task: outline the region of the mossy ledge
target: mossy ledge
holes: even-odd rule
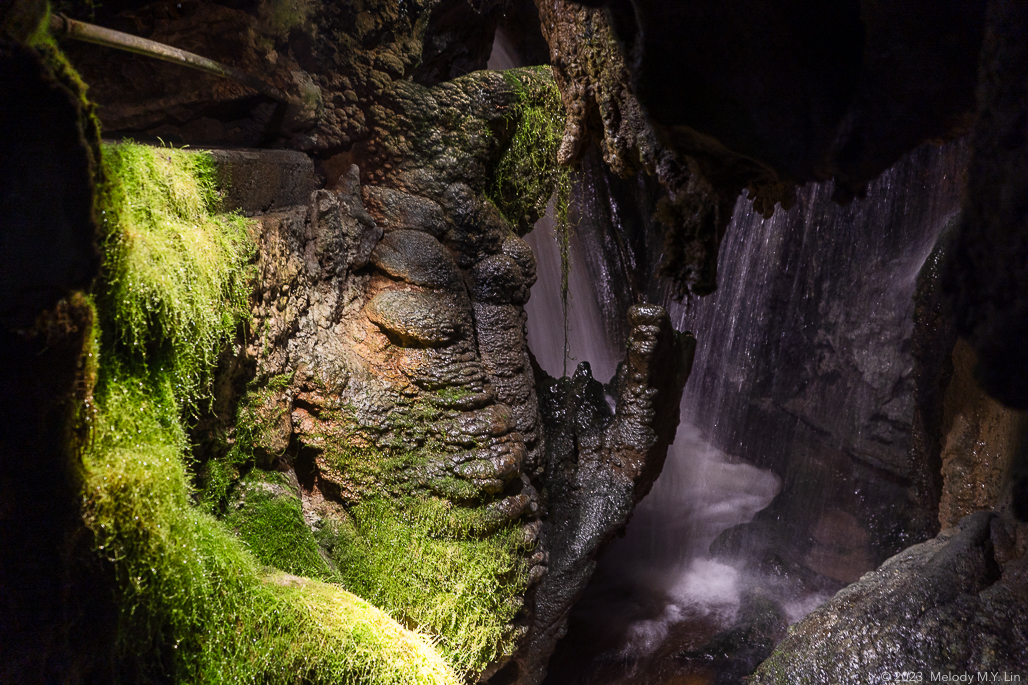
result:
[[[362,434],[350,409],[326,413],[338,431],[316,436],[321,449],[317,461],[321,474],[337,482],[344,514],[327,517],[320,523],[316,538],[334,563],[343,586],[386,611],[406,625],[432,635],[441,654],[456,671],[470,681],[494,663],[513,653],[521,636],[514,625],[527,584],[526,551],[532,546],[525,541],[522,529],[497,509],[499,502],[486,504],[480,491],[464,479],[444,475],[443,467],[455,448],[443,444],[435,431],[446,425],[445,413],[424,402],[413,402],[408,415],[397,411],[389,416],[407,431],[405,436],[423,444],[413,450],[408,444],[381,448]]]
[[[211,163],[204,154],[123,144],[103,148],[104,182],[99,194],[105,267],[94,297],[102,332],[95,339],[99,368],[94,393],[93,438],[85,453],[84,516],[95,537],[97,551],[113,568],[119,614],[116,669],[122,682],[226,683],[458,683],[455,674],[427,641],[339,586],[265,571],[227,527],[194,505],[186,463],[190,456],[185,423],[209,393],[210,374],[220,351],[244,319],[245,290],[251,246],[243,219],[217,214]]]
[[[398,502],[379,498],[367,500],[349,509],[350,519],[325,526],[319,533],[320,542],[329,551],[341,575],[343,585],[410,625],[439,637],[436,647],[451,665],[465,676],[474,676],[499,659],[514,652],[520,636],[511,624],[521,608],[526,579],[521,531],[511,525],[480,539],[453,532],[473,510],[461,509],[442,499],[417,497]]]

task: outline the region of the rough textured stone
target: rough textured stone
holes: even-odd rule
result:
[[[918,150],[869,188],[868,198],[842,209],[830,201],[831,186],[809,186],[798,194],[801,205],[769,222],[736,224],[750,239],[735,245],[732,287],[719,295],[726,308],[738,297],[746,303],[735,319],[707,316],[689,326],[734,343],[707,350],[707,365],[696,379],[697,421],[723,450],[776,471],[784,479],[781,494],[750,523],[726,532],[715,545],[718,554],[807,567],[832,583],[851,582],[896,552],[937,533],[938,466],[911,449],[911,422],[917,402],[912,349],[915,279],[938,233],[952,220],[960,202],[960,171],[966,158],[966,147]],[[916,186],[927,176],[934,182]]]
[[[462,279],[452,257],[439,241],[426,233],[413,230],[392,230],[378,244],[372,254],[372,261],[376,267],[392,277],[415,285],[447,290],[454,289]]]
[[[453,305],[444,298],[430,293],[388,290],[375,295],[367,304],[367,317],[390,337],[397,340],[402,346],[409,347],[442,345],[458,338],[462,327],[459,320],[449,315]]]
[[[307,202],[310,194],[317,186],[313,162],[309,156],[295,151],[279,150],[235,150],[215,149],[210,151],[219,170],[219,185],[226,189],[222,198],[222,208],[226,211],[239,210],[245,214],[261,213]]]
[[[366,496],[352,474],[333,471],[325,446],[355,438],[379,450],[410,450],[436,439],[447,455],[387,484],[458,496],[447,485],[451,476],[471,485],[470,505],[486,508],[500,521],[521,518],[526,537],[539,542],[531,557],[534,592],[520,621],[526,648],[495,680],[524,683],[544,659],[592,555],[652,476],[662,450],[646,436],[668,431],[653,411],[649,384],[623,399],[614,418],[584,373],[574,380],[583,396],[567,419],[580,434],[579,452],[544,434],[521,309],[534,276],[533,260],[483,192],[509,129],[510,84],[495,74],[456,75],[482,64],[501,3],[486,0],[299,2],[284,20],[273,2],[231,3],[123,0],[98,8],[98,22],[198,52],[257,74],[306,104],[284,108],[233,83],[134,56],[78,45],[73,56],[93,89],[108,133],[191,144],[276,145],[313,152],[326,185],[304,206],[260,205],[277,211],[262,218],[260,279],[246,364],[255,363],[260,379],[287,374],[281,463],[303,471],[308,510]],[[836,175],[844,199],[920,140],[956,135],[966,129],[984,18],[983,2],[842,3],[729,7],[720,3],[613,2],[606,13],[540,2],[541,16],[569,114],[566,160],[599,140],[607,163],[622,175],[641,170],[657,175],[664,197],[656,212],[669,233],[667,253],[685,291],[704,292],[714,288],[717,251],[737,192],[748,185],[761,214],[791,200],[791,182]],[[1020,403],[1023,338],[1023,155],[1024,9],[1014,0],[995,0],[984,55],[970,204],[948,286],[962,329],[977,349],[985,389]],[[393,251],[405,264],[372,258],[384,231],[424,231],[450,254],[460,279],[442,278],[429,287],[463,332],[430,347],[396,345],[368,316],[374,297],[422,298],[421,275],[434,269],[418,251]],[[858,439],[860,481],[904,489],[920,476],[899,450],[907,404],[886,401],[875,425],[882,430]],[[751,422],[818,433],[831,423],[831,398],[848,386],[828,378],[837,368],[826,362],[809,388],[798,389],[777,407],[749,406]],[[826,528],[852,533],[856,554],[871,523],[890,523],[892,511],[878,510],[870,523],[834,506],[811,530],[815,542]],[[850,498],[853,455],[831,448],[820,454],[825,481]],[[646,355],[654,324],[642,317],[631,330],[636,360]],[[845,326],[815,344],[845,350],[849,334]],[[783,362],[792,364],[812,343],[801,335]],[[606,483],[614,494],[608,504],[588,488]],[[609,458],[623,462],[612,473],[588,464]]]
[[[944,395],[945,431],[941,454],[942,493],[939,508],[939,521],[943,528],[951,527],[965,516],[977,511],[991,509],[996,506],[1011,474],[1014,458],[1019,452],[1028,422],[1024,412],[1009,409],[987,395],[974,380],[972,370],[975,364],[975,356],[970,344],[958,339],[952,354],[954,372]]]
[[[983,511],[964,518],[959,525],[926,542],[907,549],[838,594],[794,626],[769,659],[760,666],[752,678],[752,683],[884,683],[896,672],[919,672],[926,683],[933,674],[969,675],[973,681],[984,672],[1022,675],[1028,667],[1028,655],[1023,648],[1028,640],[1028,617],[1025,608],[1026,539],[1024,525],[1015,525],[1010,517]]]
[[[568,614],[594,571],[598,554],[617,531],[623,528],[633,508],[647,492],[661,469],[678,420],[678,404],[692,361],[696,340],[689,334],[676,333],[662,307],[641,304],[628,312],[631,331],[627,357],[615,376],[616,411],[610,411],[602,385],[592,377],[588,362],[580,363],[573,377],[556,380],[539,371],[540,405],[546,436],[546,460],[543,495],[548,507],[541,534],[547,542],[548,570],[534,594],[534,609],[529,642],[495,678],[498,683],[536,684],[545,678],[547,661],[556,643],[566,633]]]
[[[578,162],[593,142],[598,143],[607,166],[618,176],[627,177],[641,171],[656,176],[664,192],[656,217],[666,226],[665,252],[669,258],[662,263],[662,272],[670,277],[678,296],[707,294],[717,287],[717,252],[731,215],[735,197],[745,185],[766,187],[774,180],[774,175],[758,170],[726,172],[723,167],[745,166],[745,160],[704,165],[702,156],[683,157],[663,143],[637,100],[627,67],[629,46],[620,46],[610,22],[617,24],[620,15],[581,7],[565,0],[537,3],[544,34],[550,46],[551,60],[568,117],[559,156],[565,163]]]

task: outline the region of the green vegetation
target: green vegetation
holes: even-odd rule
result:
[[[304,521],[299,492],[294,489],[283,474],[254,469],[238,483],[239,498],[223,521],[236,532],[257,560],[263,564],[294,574],[327,581],[339,580],[320,552],[313,533]]]
[[[248,264],[254,248],[248,237],[246,220],[239,216],[215,214],[218,198],[215,185],[216,171],[211,155],[131,144],[118,144],[105,147],[103,163],[107,180],[100,192],[103,272],[96,296],[104,335],[103,344],[129,365],[128,372],[145,377],[169,379],[184,410],[208,392],[211,375],[222,349],[245,318],[251,270]]]
[[[521,528],[482,503],[485,494],[469,480],[456,477],[449,471],[446,454],[455,448],[444,444],[433,430],[444,430],[448,414],[422,400],[389,413],[392,430],[403,437],[404,444],[384,449],[359,430],[353,406],[321,415],[335,425],[338,433],[319,436],[323,451],[319,463],[324,476],[338,484],[350,518],[344,521],[328,521],[318,534],[319,543],[328,551],[346,588],[380,607],[406,625],[439,638],[436,646],[457,672],[472,676],[516,647],[517,637],[511,625],[527,583]],[[475,502],[475,506],[459,506],[455,501]]]
[[[527,231],[538,218],[545,214],[548,202],[556,194],[556,216],[558,228],[569,230],[570,169],[558,163],[558,153],[564,132],[565,114],[559,91],[547,66],[505,71],[504,79],[515,95],[507,119],[514,130],[495,168],[493,182],[487,193],[508,219]]]
[[[190,450],[183,422],[209,394],[211,373],[220,351],[244,318],[250,245],[242,218],[216,215],[212,167],[206,155],[117,144],[104,149],[105,185],[98,194],[103,223],[104,270],[95,301],[101,332],[92,439],[85,452],[84,517],[94,535],[97,549],[114,570],[119,616],[116,662],[123,682],[222,683],[286,683],[457,684],[453,673],[431,645],[364,601],[335,586],[285,575],[263,576],[256,559],[225,525],[191,504],[191,489],[185,464]],[[312,560],[301,552],[286,560],[279,547],[254,550],[296,570],[311,572]],[[267,517],[296,517],[296,506],[287,511],[270,506]],[[243,536],[261,534],[259,516],[256,523],[240,525]]]
[[[199,477],[201,488],[198,498],[206,510],[214,514],[223,510],[231,487],[240,477],[243,467],[254,464],[256,450],[270,451],[266,438],[270,435],[285,411],[278,400],[291,381],[293,374],[281,374],[262,383],[258,378],[250,382],[249,388],[238,404],[232,444],[226,446],[203,464]]]
[[[242,544],[217,521],[188,504],[188,481],[179,452],[170,444],[177,438],[131,403],[142,402],[141,410],[153,409],[145,394],[118,393],[127,406],[108,400],[98,421],[103,435],[88,458],[86,511],[100,551],[115,567],[121,612],[118,649],[125,682],[240,683],[456,683],[456,679],[430,646],[363,601],[334,586],[307,580],[298,590],[268,582]],[[106,430],[114,422],[122,429],[136,428],[130,432]],[[114,415],[133,415],[133,421],[115,420]]]
[[[539,217],[544,215],[550,198],[554,199],[554,232],[561,255],[561,291],[564,328],[564,375],[567,376],[567,363],[570,357],[568,308],[569,304],[570,240],[572,229],[570,215],[571,181],[570,168],[558,164],[558,153],[564,133],[565,112],[558,89],[547,66],[504,71],[504,78],[514,91],[516,99],[508,118],[514,127],[514,132],[496,167],[493,184],[486,192],[508,219],[520,227],[522,233],[528,232]]]
[[[520,531],[512,524],[483,539],[470,537],[482,515],[479,510],[461,510],[445,500],[421,498],[398,502],[379,499],[367,500],[350,509],[351,521],[325,528],[319,535],[339,568],[344,586],[390,613],[405,624],[440,637],[436,646],[454,668],[466,674],[478,673],[499,656],[512,653],[518,639],[510,624],[520,608],[526,581]]]
[[[401,448],[382,450],[369,445],[360,447],[358,438],[326,435],[323,474],[339,484],[350,518],[346,522],[330,521],[318,534],[319,543],[328,550],[346,588],[390,613],[407,626],[438,637],[437,648],[458,672],[471,676],[516,648],[517,636],[511,626],[527,583],[521,528],[487,506],[458,506],[454,501],[480,501],[484,494],[470,481],[447,474],[441,466],[446,460],[442,448],[429,437],[424,448],[414,450]]]
[[[310,582],[300,584],[299,590],[288,591],[286,597],[315,617],[311,655],[315,657],[326,652],[332,653],[337,662],[329,669],[321,665],[319,682],[368,684],[387,683],[427,685],[443,684],[454,685],[458,682],[450,669],[424,638],[403,628],[389,616],[366,601],[330,585]],[[312,670],[319,667],[316,657],[303,683],[309,683]],[[324,637],[317,637],[319,631]]]

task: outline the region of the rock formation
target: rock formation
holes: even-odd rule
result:
[[[459,181],[467,167],[420,167],[418,180],[361,186],[355,165],[331,190],[315,190],[308,205],[263,216],[255,332],[247,353],[257,361],[257,379],[290,378],[257,412],[275,418],[257,453],[265,467],[296,468],[303,489],[305,513],[318,529],[335,526],[348,510],[371,498],[441,497],[457,535],[487,536],[520,519],[524,531],[528,603],[517,619],[524,653],[498,677],[513,682],[536,682],[574,600],[588,578],[596,555],[655,479],[677,422],[677,398],[688,372],[689,345],[678,340],[661,308],[641,308],[630,314],[633,337],[621,379],[617,413],[612,414],[602,398],[576,410],[577,393],[546,395],[546,410],[540,415],[536,375],[525,343],[523,306],[534,278],[534,258],[524,242],[491,205]],[[456,81],[494,95],[504,92],[499,78],[485,89],[476,75]],[[439,102],[451,93],[424,91]],[[575,416],[573,427],[562,423],[562,416]],[[585,383],[589,373],[581,371],[574,382]],[[576,430],[583,438],[567,442]]]
[[[927,542],[908,548],[842,591],[795,626],[753,676],[754,683],[882,683],[903,678],[904,672],[926,681],[944,676],[978,679],[980,673],[996,674],[996,681],[1021,675],[1028,664],[1024,650],[1028,627],[1023,609],[1025,601],[1025,524],[981,510]]]
[[[839,502],[804,529],[810,539],[793,550],[807,568],[836,582],[935,530],[935,515],[943,533],[893,557],[795,628],[756,674],[757,682],[834,682],[902,669],[1024,669],[1026,466],[1025,450],[1025,206],[1026,8],[1016,0],[736,4],[713,2],[431,0],[63,1],[56,9],[225,62],[265,80],[288,96],[282,103],[228,80],[96,46],[64,45],[96,108],[39,24],[47,10],[41,2],[18,0],[0,8],[0,155],[0,335],[6,360],[0,378],[5,413],[0,460],[3,535],[0,680],[89,682],[159,672],[160,663],[116,663],[120,572],[112,551],[100,553],[93,500],[81,493],[97,372],[89,358],[95,309],[82,292],[106,293],[95,245],[99,133],[163,144],[254,148],[214,152],[224,207],[246,212],[257,248],[249,319],[221,355],[209,405],[176,406],[176,441],[192,444],[193,513],[204,508],[222,519],[196,518],[248,545],[252,585],[310,603],[318,580],[344,584],[411,626],[436,635],[438,650],[468,681],[535,685],[600,554],[660,473],[695,344],[654,304],[660,286],[680,298],[714,291],[720,245],[741,191],[765,218],[807,198],[798,184],[834,178],[837,200],[847,203],[915,146],[971,133],[967,199],[951,237],[921,277],[911,337],[906,303],[891,303],[897,318],[877,330],[860,302],[841,314],[830,296],[809,304],[817,330],[797,326],[745,384],[752,392],[735,405],[759,439],[744,457],[766,466],[777,432],[806,435],[809,449],[771,458],[786,480],[784,495],[751,525],[728,532],[716,546],[726,554],[782,537],[775,517],[803,509],[802,485],[818,474]],[[571,378],[551,379],[535,365],[524,331],[536,260],[523,239],[555,193],[560,213],[570,167],[584,164],[608,188],[636,187],[649,251],[663,253],[661,278],[635,277],[618,302],[626,359],[606,387],[582,363]],[[781,617],[754,595],[741,622],[718,639],[753,641],[746,669],[781,636]],[[519,50],[539,56],[544,39],[552,67],[483,72],[497,29],[523,37]],[[860,563],[838,564],[820,548],[841,531],[853,536]],[[834,402],[852,393],[872,396],[861,416],[834,416]],[[884,350],[872,360],[845,356],[855,338],[876,338]],[[825,269],[856,279],[846,254],[817,253]],[[804,368],[789,387],[775,385],[774,363]],[[783,248],[783,261],[797,260],[806,240],[798,231]],[[256,561],[305,577],[258,578]],[[910,236],[886,235],[899,252]],[[657,264],[648,254],[635,276]],[[899,352],[910,342],[914,367]]]

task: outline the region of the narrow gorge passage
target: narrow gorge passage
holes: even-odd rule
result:
[[[966,148],[958,143],[914,152],[869,188],[867,197],[841,209],[830,202],[832,184],[813,184],[801,190],[797,206],[765,220],[741,197],[721,250],[719,291],[708,297],[669,305],[676,327],[697,334],[698,355],[680,407],[682,420],[660,479],[634,512],[624,537],[613,542],[601,559],[594,579],[572,614],[569,634],[554,656],[547,684],[611,685],[673,683],[689,674],[723,683],[753,667],[754,651],[769,652],[772,636],[752,633],[726,649],[717,637],[768,618],[778,622],[773,638],[875,565],[917,533],[916,522],[903,530],[882,530],[885,512],[907,522],[927,513],[902,504],[905,495],[915,499],[919,476],[908,463],[910,417],[913,401],[911,344],[916,276],[958,208]],[[618,279],[596,242],[603,238],[591,216],[584,218],[573,244],[578,278],[572,278],[571,349],[580,359],[591,353],[608,365],[611,332],[601,339],[600,309],[616,309],[617,303],[602,300],[604,290],[620,286],[588,280],[597,276]],[[543,264],[559,264],[556,247],[543,220],[529,238],[540,264],[540,279],[528,309],[530,342],[533,330],[560,331],[553,281],[546,278]],[[540,335],[540,345],[551,344],[539,363],[560,368],[560,344]],[[752,616],[758,604],[765,616]]]
[[[0,685],[892,685],[897,682],[1028,682],[1028,4],[1023,0],[688,0],[0,0]]]

